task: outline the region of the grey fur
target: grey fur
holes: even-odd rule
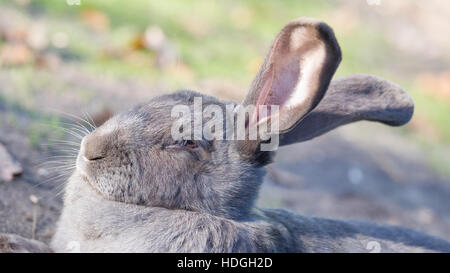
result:
[[[410,96],[399,86],[391,82],[372,75],[356,74],[332,81],[323,99],[315,109],[297,126],[292,130],[281,136],[281,145],[286,145],[309,140],[325,133],[335,128],[345,124],[362,120],[368,120],[380,122],[393,126],[400,126],[406,124],[412,117],[414,108],[414,104]],[[348,103],[350,99],[352,103]]]
[[[263,166],[270,162],[275,153],[261,151],[257,148],[260,141],[206,140],[195,140],[196,147],[178,147],[170,132],[173,121],[170,114],[173,106],[183,104],[192,108],[194,97],[201,96],[204,106],[211,104],[219,105],[224,108],[228,104],[237,104],[190,91],[180,91],[158,97],[125,113],[116,116],[84,138],[78,160],[78,167],[68,182],[64,199],[64,207],[51,247],[56,252],[68,252],[74,244],[83,252],[368,252],[375,243],[381,252],[450,252],[450,243],[409,229],[360,222],[331,220],[297,215],[283,210],[258,209],[254,205],[265,171]],[[309,104],[310,109],[294,109],[293,116],[302,121],[294,129],[282,136],[282,144],[288,144],[313,138],[343,124],[359,120],[372,120],[394,125],[406,123],[412,115],[413,103],[404,90],[388,82],[371,76],[358,75],[332,82],[325,97],[310,114],[303,118],[315,105]],[[258,100],[267,69],[264,65],[250,92],[250,101]],[[332,35],[332,31],[322,23],[301,18],[290,24],[312,26],[327,30],[328,35]],[[317,94],[324,91],[317,85],[312,85],[310,102],[323,95]],[[327,86],[335,69],[326,69],[325,73],[330,73],[319,86]],[[325,37],[337,48],[334,37]],[[9,235],[4,235],[4,241],[8,241]],[[340,59],[333,58],[336,66]]]

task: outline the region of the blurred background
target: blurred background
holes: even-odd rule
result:
[[[53,235],[55,222],[60,212],[64,180],[70,172],[71,168],[50,166],[53,161],[73,163],[71,142],[77,142],[65,128],[77,122],[77,117],[90,118],[98,125],[113,114],[158,95],[180,89],[191,89],[223,98],[241,101],[272,40],[281,27],[290,20],[302,16],[318,17],[333,27],[343,52],[343,60],[335,77],[356,73],[372,73],[398,83],[412,95],[416,104],[415,116],[407,126],[397,128],[366,122],[345,126],[314,140],[280,149],[274,164],[270,165],[258,204],[265,207],[287,208],[301,214],[346,219],[361,219],[390,224],[407,226],[450,240],[450,39],[450,6],[447,1],[383,0],[317,0],[313,1],[293,0],[274,1],[260,0],[239,1],[229,0],[164,1],[120,0],[0,0],[0,232],[10,232],[46,241]]]

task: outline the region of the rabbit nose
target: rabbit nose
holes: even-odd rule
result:
[[[106,153],[104,147],[104,141],[102,141],[102,138],[94,134],[90,134],[90,135],[84,137],[81,144],[80,154],[85,161],[93,161],[100,160],[104,158]]]

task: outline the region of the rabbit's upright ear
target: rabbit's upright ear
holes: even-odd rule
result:
[[[318,106],[299,124],[293,129],[280,137],[280,145],[286,145],[294,143],[306,141],[323,134],[339,126],[353,122],[362,120],[377,121],[392,126],[399,126],[407,123],[413,115],[414,105],[413,101],[406,91],[399,86],[386,80],[370,75],[359,74],[337,79],[332,81],[325,96]]]
[[[287,24],[276,37],[268,54],[252,84],[249,92],[241,105],[252,105],[256,106],[249,119],[249,126],[253,126],[261,122],[274,117],[269,113],[266,117],[260,117],[258,107],[264,105],[268,106],[279,105],[278,120],[280,133],[287,131],[293,127],[318,104],[324,95],[341,59],[341,51],[331,28],[323,22],[307,18],[300,18]]]

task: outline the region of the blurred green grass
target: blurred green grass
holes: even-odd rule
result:
[[[124,2],[116,0],[106,1],[82,1],[81,5],[68,6],[65,1],[43,0],[35,3],[36,9],[44,10],[56,17],[67,19],[71,17],[79,22],[79,14],[84,10],[98,10],[107,15],[110,21],[112,37],[127,28],[131,31],[143,31],[150,25],[157,25],[161,27],[170,40],[174,42],[180,52],[182,60],[188,64],[197,77],[219,76],[236,80],[246,80],[253,71],[249,64],[259,59],[276,32],[288,20],[300,16],[313,16],[324,10],[329,8],[329,3],[325,1],[231,1],[211,1],[207,0],[191,1],[149,1],[133,0]],[[123,74],[140,74],[132,64],[125,65],[118,71],[115,60],[98,60],[93,64],[101,69],[111,66],[116,73]],[[94,60],[92,48],[84,48],[87,37],[83,40],[75,36],[76,44],[70,46],[89,60]],[[143,73],[149,73],[148,69],[137,68]],[[122,36],[132,36],[132,32]]]

